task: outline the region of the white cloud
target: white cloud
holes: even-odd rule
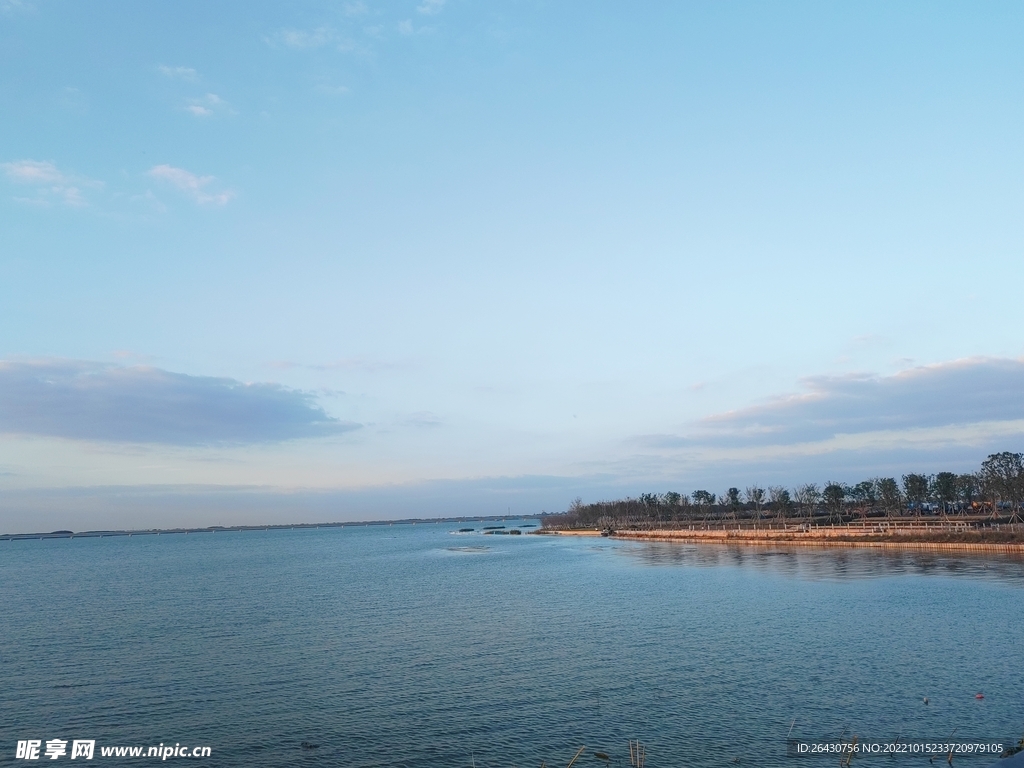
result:
[[[346,86],[338,85],[321,84],[316,86],[315,90],[320,93],[331,96],[342,96],[348,94],[350,89]]]
[[[366,4],[360,0],[356,0],[352,2],[345,2],[343,5],[343,12],[348,16],[358,16],[366,14],[368,10]]]
[[[194,82],[198,80],[198,73],[194,68],[179,66],[173,67],[164,65],[160,65],[157,70],[166,77],[173,79],[180,79],[189,82]]]
[[[310,31],[291,29],[282,29],[278,36],[281,42],[290,47],[300,49],[309,49],[321,47],[332,41],[336,36],[332,28],[326,26],[322,26]]]
[[[422,14],[429,15],[435,15],[440,13],[445,6],[446,0],[424,0],[421,4],[417,6],[417,11]]]
[[[208,93],[200,98],[191,99],[184,109],[197,117],[208,117],[213,115],[217,112],[225,112],[229,110],[227,103],[217,95],[212,93]]]
[[[215,176],[199,176],[183,169],[166,164],[162,164],[152,167],[147,174],[151,177],[170,184],[186,194],[199,204],[225,205],[234,197],[234,193],[230,191],[213,192],[208,189],[211,183],[215,181]]]
[[[65,182],[65,177],[56,167],[53,163],[28,160],[4,163],[2,167],[10,179],[23,183],[44,184],[59,184]]]
[[[24,0],[0,0],[0,12],[7,13],[26,10],[35,10],[34,5]]]
[[[101,183],[93,180],[63,173],[52,162],[31,160],[27,159],[0,164],[7,178],[14,183],[33,187],[36,191],[35,198],[18,198],[21,200],[35,204],[47,205],[52,200],[59,200],[72,207],[81,207],[87,204],[81,192],[81,187],[102,187]]]
[[[426,35],[434,34],[437,30],[437,26],[430,24],[424,24],[417,26],[412,19],[406,19],[399,22],[397,26],[397,30],[401,36]],[[436,11],[431,12],[436,14]]]

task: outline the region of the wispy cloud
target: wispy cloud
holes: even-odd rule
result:
[[[311,394],[270,383],[243,383],[232,379],[191,376],[144,366],[122,367],[99,363],[62,360],[22,362],[0,361],[0,432],[114,442],[183,445],[260,443],[334,435],[357,429],[360,425],[327,416]]]
[[[86,94],[81,89],[70,86],[63,87],[57,96],[56,102],[61,108],[81,114],[87,111],[89,107],[89,100]]]
[[[144,361],[152,361],[153,357],[147,354],[139,353],[129,350],[120,349],[111,351],[111,356],[119,360],[124,361],[133,360],[140,363]]]
[[[346,86],[342,85],[320,84],[315,87],[316,92],[331,96],[343,96],[349,93],[350,89]]]
[[[26,2],[26,0],[0,0],[0,12],[5,13],[9,13],[18,11],[33,10],[35,9],[34,3]]]
[[[336,35],[333,29],[327,26],[321,26],[311,30],[304,30],[289,28],[281,30],[275,38],[288,47],[299,49],[313,49],[321,47],[335,40]]]
[[[446,0],[424,0],[421,4],[417,6],[417,11],[422,14],[429,15],[435,15],[440,13],[443,9],[446,3]]]
[[[208,93],[204,96],[198,98],[190,99],[185,108],[186,111],[198,117],[209,117],[218,112],[223,112],[228,111],[228,106],[226,102],[216,94]]]
[[[407,368],[410,364],[360,357],[353,357],[349,358],[343,358],[325,363],[317,364],[308,364],[285,360],[269,362],[269,367],[280,370],[289,370],[297,368],[320,371],[348,371],[373,373]]]
[[[196,82],[199,78],[197,71],[194,68],[181,66],[172,66],[160,65],[157,70],[167,78],[183,80],[187,82]]]
[[[234,193],[230,191],[213,192],[208,189],[215,180],[214,176],[199,176],[183,169],[166,164],[153,166],[147,174],[151,177],[167,183],[183,192],[199,204],[225,205],[234,197]]]
[[[418,428],[433,428],[441,426],[441,419],[434,413],[427,411],[421,411],[409,415],[402,423],[407,426]]]
[[[400,35],[408,37],[409,36],[429,35],[437,32],[437,26],[433,24],[425,24],[418,26],[414,23],[412,19],[406,19],[400,21],[397,26],[397,30]]]
[[[22,183],[44,184],[48,185],[65,183],[66,178],[52,163],[29,160],[4,163],[3,167],[9,178]]]
[[[83,187],[97,188],[102,186],[101,182],[62,172],[51,162],[25,159],[17,161],[2,163],[0,167],[11,182],[21,185],[26,185],[34,190],[35,197],[24,198],[25,202],[47,205],[52,200],[58,200],[72,207],[80,207],[87,204],[82,192]]]

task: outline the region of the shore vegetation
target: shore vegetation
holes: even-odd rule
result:
[[[718,493],[703,488],[689,492],[644,493],[634,498],[588,503],[577,497],[565,512],[542,516],[542,525],[547,530],[666,531],[764,531],[806,533],[830,531],[833,538],[841,537],[914,535],[915,539],[944,542],[1024,543],[1024,454],[1008,451],[989,455],[976,472],[907,473],[899,477],[872,477],[853,484],[834,481],[801,484],[796,487],[750,485],[730,487]]]

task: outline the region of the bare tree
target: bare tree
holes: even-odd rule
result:
[[[817,484],[811,483],[800,486],[797,490],[796,495],[797,502],[802,507],[809,523],[813,519],[815,511],[820,499],[820,492]]]
[[[730,487],[722,497],[723,501],[728,504],[732,516],[734,520],[737,518],[737,510],[741,507],[740,492],[738,488],[734,487]]]
[[[782,486],[769,486],[768,491],[770,502],[781,522],[785,522],[792,505],[792,500],[789,491]]]
[[[765,490],[755,485],[746,488],[744,494],[746,502],[752,506],[754,510],[754,516],[755,526],[759,523],[761,516],[761,512],[765,498]]]

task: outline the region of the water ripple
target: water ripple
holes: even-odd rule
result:
[[[1024,577],[1020,561],[898,553],[765,550],[525,536],[491,536],[464,531],[466,546],[451,546],[451,525],[241,533],[234,536],[160,536],[0,543],[0,671],[0,763],[12,761],[17,738],[93,738],[105,745],[175,743],[211,745],[215,766],[512,766],[565,764],[583,743],[590,748],[582,765],[604,765],[591,752],[606,752],[612,765],[627,765],[626,741],[638,737],[647,744],[650,766],[783,765],[787,730],[803,738],[834,736],[844,729],[862,734],[940,736],[957,727],[961,735],[1016,740],[1024,717],[1024,667],[1017,660]]]

